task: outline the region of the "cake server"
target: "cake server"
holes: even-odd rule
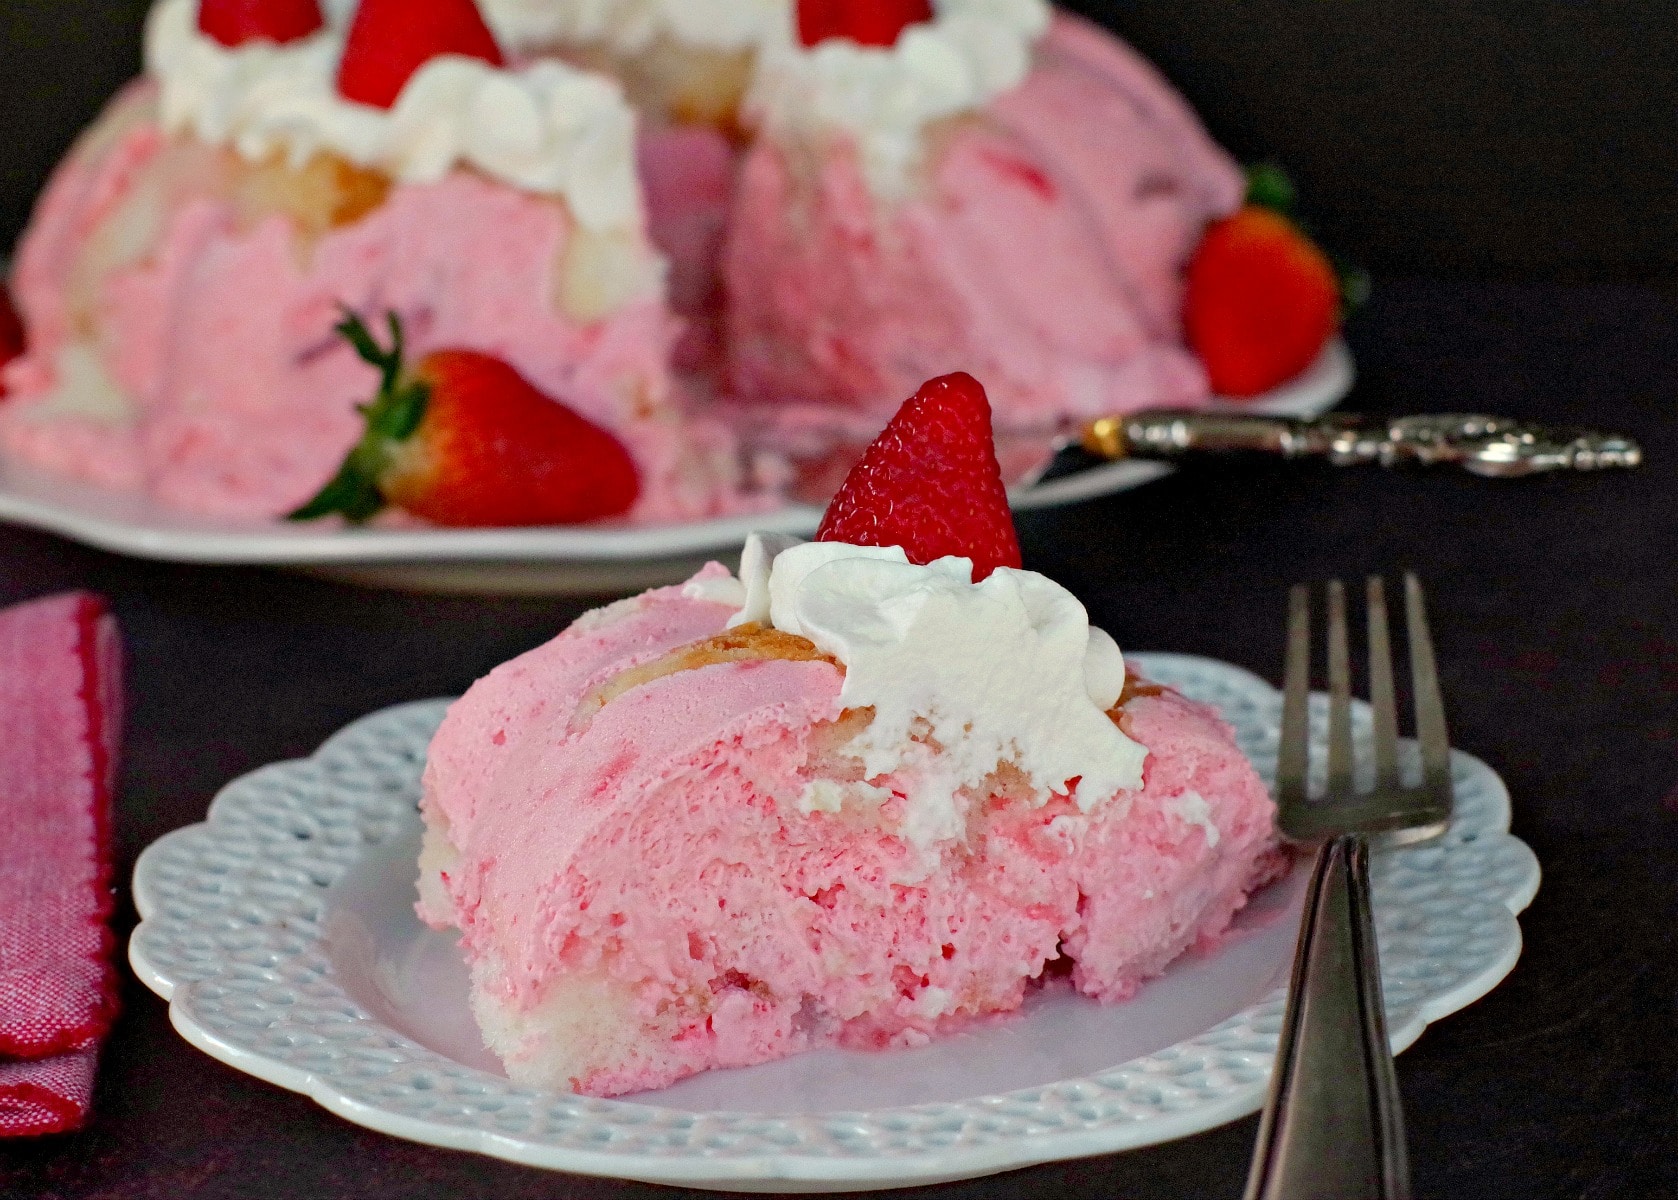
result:
[[[1286,665],[1277,772],[1278,822],[1288,841],[1320,845],[1307,896],[1268,1099],[1261,1120],[1245,1200],[1409,1199],[1410,1189],[1400,1098],[1387,1029],[1370,893],[1368,839],[1379,834],[1406,844],[1438,836],[1447,829],[1454,802],[1448,735],[1422,590],[1414,575],[1405,576],[1405,599],[1413,697],[1421,770],[1417,782],[1405,780],[1398,761],[1394,676],[1384,588],[1378,577],[1367,584],[1368,663],[1372,713],[1373,787],[1361,793],[1355,785],[1345,590],[1337,580],[1328,585],[1328,677],[1326,790],[1322,800],[1308,800],[1310,637],[1309,591],[1301,584],[1290,593]]]
[[[1083,449],[1102,458],[1174,460],[1205,455],[1258,454],[1293,459],[1321,459],[1337,465],[1378,464],[1385,466],[1452,464],[1483,477],[1515,477],[1562,470],[1587,471],[1636,467],[1642,463],[1642,448],[1630,437],[1532,423],[1478,414],[1434,414],[1394,417],[1335,414],[1306,419],[1229,412],[1156,409],[1098,419],[1085,426],[1080,439]]]

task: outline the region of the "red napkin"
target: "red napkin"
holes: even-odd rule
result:
[[[109,834],[121,710],[119,635],[102,600],[84,592],[40,599],[0,611],[0,1138],[70,1130],[82,1124],[88,1111],[97,1049],[115,1014],[117,990],[108,922],[111,909]]]

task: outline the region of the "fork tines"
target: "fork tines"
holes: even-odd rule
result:
[[[1367,580],[1368,670],[1373,721],[1374,787],[1361,795],[1355,790],[1351,709],[1351,662],[1348,643],[1345,589],[1338,579],[1327,584],[1329,705],[1326,791],[1324,800],[1311,803],[1307,797],[1311,647],[1310,589],[1298,584],[1290,592],[1287,653],[1277,786],[1278,815],[1283,832],[1294,841],[1313,841],[1342,833],[1406,831],[1404,840],[1418,840],[1441,832],[1450,819],[1452,799],[1449,746],[1437,671],[1421,587],[1413,574],[1405,573],[1405,603],[1416,733],[1423,771],[1419,785],[1407,787],[1401,776],[1397,748],[1398,729],[1391,644],[1384,586],[1379,576]]]

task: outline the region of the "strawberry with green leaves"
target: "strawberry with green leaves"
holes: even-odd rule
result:
[[[844,38],[865,46],[889,47],[895,44],[902,31],[910,25],[931,21],[934,15],[929,0],[798,0],[796,14],[800,43],[809,48],[829,39]]]
[[[499,68],[504,62],[502,52],[473,0],[361,0],[350,28],[339,67],[337,90],[345,99],[381,108],[391,108],[412,76],[429,61],[443,54],[476,58]]]
[[[472,527],[569,524],[622,514],[632,506],[640,490],[636,468],[625,447],[610,433],[542,393],[502,360],[471,350],[445,349],[426,355],[410,368],[403,363],[402,325],[390,315],[391,347],[381,348],[357,316],[349,315],[337,328],[365,360],[381,370],[377,397],[360,408],[367,429],[336,475],[313,499],[289,515],[295,521],[337,514],[361,523],[391,504],[439,525]]]
[[[282,45],[308,36],[323,28],[324,20],[317,0],[200,0],[197,20],[200,31],[222,45],[231,48],[261,40]]]
[[[815,540],[874,546],[902,546],[911,562],[925,564],[946,556],[968,557],[974,562],[974,581],[985,579],[997,566],[1020,568],[1022,558],[995,450],[990,407],[983,387],[970,374],[956,373],[930,380],[906,401],[852,469],[824,513]]]
[[[1206,367],[1213,392],[1238,399],[1257,395],[1291,379],[1310,366],[1340,326],[1342,311],[1358,298],[1344,288],[1331,261],[1290,216],[1293,190],[1279,170],[1267,167],[1254,170],[1245,207],[1208,228],[1188,268],[1184,312],[1187,341]]]

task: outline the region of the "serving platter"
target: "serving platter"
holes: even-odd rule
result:
[[[636,527],[610,526],[479,529],[321,527],[273,522],[237,525],[196,518],[156,506],[142,497],[110,492],[0,458],[0,520],[45,530],[100,549],[134,557],[180,563],[281,566],[366,585],[428,591],[601,595],[636,590],[684,579],[711,557],[732,563],[750,531],[813,534],[821,509],[793,503],[770,511],[698,522]],[[1338,339],[1297,379],[1240,407],[1244,411],[1311,417],[1329,409],[1350,390],[1354,376],[1351,354]],[[1170,471],[1161,464],[1137,461],[1099,464],[1015,489],[1010,495],[1016,509],[1027,510],[1071,503],[1139,486]]]
[[[1301,869],[1254,898],[1221,948],[1182,959],[1132,1001],[1107,1007],[1051,986],[1033,996],[1024,1010],[911,1051],[820,1051],[748,1069],[712,1072],[660,1091],[608,1101],[514,1086],[479,1042],[466,1005],[466,972],[453,938],[422,927],[412,910],[420,827],[416,806],[426,746],[447,702],[429,701],[377,712],[335,735],[312,758],[268,766],[225,787],[203,823],[172,832],[143,852],[135,869],[134,894],[142,919],[129,946],[138,977],[169,1002],[172,1024],[193,1045],[238,1069],[309,1096],[343,1118],[400,1137],[558,1170],[704,1188],[785,1192],[849,1190],[933,1183],[1155,1143],[1205,1130],[1259,1107],[1276,1044],[1302,889]],[[1409,1046],[1428,1025],[1481,997],[1511,970],[1522,948],[1517,916],[1537,891],[1540,869],[1529,848],[1509,834],[1509,796],[1495,773],[1478,758],[1452,754],[1458,811],[1446,836],[1422,846],[1377,849],[1373,882],[1389,1026],[1395,1050]],[[1274,778],[1280,698],[1268,683],[1232,665],[1182,655],[1131,654],[1134,669],[1219,708],[1263,776]],[[1356,709],[1357,736],[1368,738],[1369,711]],[[1317,706],[1313,737],[1322,741],[1326,705]]]

